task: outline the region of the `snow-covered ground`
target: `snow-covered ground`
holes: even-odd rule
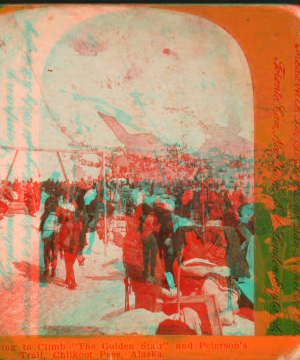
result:
[[[74,268],[75,276],[78,287],[74,290],[69,290],[64,283],[65,277],[65,262],[58,256],[57,276],[53,278],[49,277],[46,282],[41,275],[44,269],[43,258],[43,248],[38,230],[39,222],[39,216],[33,217],[23,214],[19,214],[12,217],[5,217],[0,223],[0,271],[1,275],[0,292],[0,335],[64,335],[107,334],[136,334],[151,335],[155,334],[158,323],[166,319],[166,315],[162,313],[152,313],[143,309],[132,310],[125,313],[125,299],[124,270],[122,258],[122,249],[111,242],[105,247],[103,241],[99,239],[96,232],[91,254],[85,254],[86,261],[81,268],[76,260]],[[235,324],[231,326],[223,327],[223,335],[254,335],[254,322],[237,316]],[[131,294],[130,303],[133,309],[135,295]]]
[[[84,267],[80,268],[77,260],[74,267],[75,276],[78,287],[74,290],[69,290],[64,283],[65,277],[65,262],[59,257],[56,277],[45,282],[40,274],[43,270],[42,244],[39,248],[40,239],[38,231],[38,217],[31,217],[27,215],[16,215],[12,218],[5,217],[0,224],[1,239],[0,246],[1,272],[3,279],[0,285],[0,295],[1,299],[0,306],[0,335],[23,335],[27,328],[30,334],[41,334],[65,332],[71,331],[73,335],[77,331],[82,334],[86,332],[99,332],[99,328],[103,326],[113,317],[124,312],[125,304],[124,270],[122,259],[122,249],[110,242],[107,246],[106,256],[103,242],[96,235],[91,254],[86,254]],[[13,232],[11,243],[7,239],[7,235],[12,227]],[[29,239],[30,249],[23,244]],[[31,229],[29,238],[28,227]],[[13,256],[8,256],[9,252]]]

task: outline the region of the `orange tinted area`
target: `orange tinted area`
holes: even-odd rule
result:
[[[272,203],[267,206],[272,218],[273,229],[270,233],[257,235],[255,260],[256,264],[256,306],[255,319],[257,335],[287,334],[297,334],[297,328],[296,324],[299,320],[299,299],[293,295],[278,302],[281,291],[273,290],[274,283],[272,275],[275,265],[274,243],[278,243],[278,237],[282,236],[286,239],[288,248],[297,248],[297,229],[293,228],[292,232],[287,229],[280,230],[280,226],[290,226],[290,221],[297,212],[297,195],[298,169],[293,161],[299,159],[298,147],[299,135],[297,129],[299,109],[297,102],[299,95],[295,79],[299,70],[296,65],[297,61],[297,45],[299,41],[299,19],[296,15],[297,7],[292,8],[273,6],[219,6],[183,7],[175,6],[168,9],[191,13],[208,19],[221,26],[235,38],[246,55],[252,78],[254,99],[255,159],[255,203]],[[299,285],[299,277],[298,270],[290,268],[285,274],[283,269],[278,276],[277,282],[291,282],[290,292],[295,294]],[[262,217],[261,211],[255,207],[256,217]],[[288,214],[282,214],[282,208],[288,209]],[[283,250],[278,250],[278,256],[283,256]],[[266,260],[273,256],[272,260],[268,265]],[[292,315],[286,315],[290,311]]]
[[[273,192],[275,175],[273,167],[274,161],[279,159],[273,156],[276,145],[275,136],[281,142],[281,154],[284,154],[284,159],[299,159],[295,147],[295,117],[297,113],[295,109],[295,44],[300,43],[299,34],[299,19],[287,8],[276,6],[177,6],[153,5],[154,8],[179,11],[205,18],[222,27],[234,37],[244,52],[250,69],[253,84],[254,104],[255,156],[255,171],[256,201],[261,202],[261,188],[265,187]],[[76,359],[80,358],[101,359],[161,358],[170,359],[276,359],[292,352],[300,342],[296,337],[264,337],[260,335],[273,335],[271,324],[277,320],[291,319],[295,322],[299,322],[299,313],[287,305],[273,311],[272,304],[280,295],[280,290],[273,286],[271,277],[266,276],[266,268],[261,266],[265,258],[271,256],[268,250],[261,250],[260,241],[267,245],[269,236],[256,239],[256,264],[255,315],[256,337],[181,337],[169,336],[145,337],[139,336],[123,337],[61,338],[13,337],[0,339],[0,357],[4,359]],[[284,165],[279,172],[282,176],[292,176],[294,182],[295,171],[291,160],[288,170]],[[4,14],[38,6],[27,7],[18,6],[14,7],[2,7],[0,13]],[[274,221],[278,223],[273,230],[284,223],[281,216],[277,214]],[[278,100],[278,85],[280,89],[280,95]],[[278,75],[279,67],[282,75]]]
[[[272,360],[291,353],[296,348],[299,343],[298,338],[288,337],[250,337],[179,337],[175,336],[145,337],[141,336],[123,337],[107,337],[103,336],[98,338],[40,338],[32,337],[29,339],[14,337],[7,339],[3,338],[0,346],[5,349],[0,352],[2,359],[7,359],[14,360],[34,358],[51,360],[56,359],[77,359],[81,358],[86,359],[132,359],[137,358],[160,359],[209,359],[213,360],[240,359],[265,359]]]

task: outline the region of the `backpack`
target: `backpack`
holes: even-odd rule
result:
[[[77,252],[77,251],[79,247],[79,240],[80,230],[79,226],[76,221],[68,221],[62,225],[60,232],[60,247],[65,250],[70,251]]]

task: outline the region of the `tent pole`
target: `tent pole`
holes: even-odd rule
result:
[[[106,178],[110,169],[114,158],[116,153],[116,149],[114,149],[111,157],[110,162],[107,169],[105,173],[105,178]]]
[[[154,154],[159,168],[162,179],[163,179],[164,185],[166,185],[166,181],[161,167],[156,151],[154,151]]]
[[[59,152],[57,152],[57,157],[58,155],[59,162],[61,166],[65,180],[67,183],[68,181],[68,179],[63,165]],[[67,195],[66,199],[68,203],[69,199],[69,184],[68,184]]]
[[[202,212],[202,222],[203,240],[203,245],[204,247],[205,239],[205,217],[204,200],[204,190],[203,173],[202,155],[202,152],[200,155],[200,162],[201,184],[201,192]],[[204,254],[204,250],[203,248],[203,252]]]
[[[57,152],[58,159],[61,166],[62,170],[65,180],[66,181],[68,181],[68,179],[63,165],[59,152]]]
[[[180,302],[181,298],[180,289],[180,282],[182,259],[182,248],[180,251],[179,260],[179,264],[177,278],[177,311],[180,317]],[[177,259],[178,261],[178,258]]]
[[[75,149],[74,164],[74,186],[76,182],[76,149]]]
[[[104,149],[102,154],[103,172],[103,194],[104,212],[104,253],[106,257],[107,255],[107,218],[106,199],[106,182],[105,163],[105,152]],[[111,163],[112,162],[114,154],[114,152],[111,159]]]
[[[18,150],[19,151],[18,149],[15,154],[12,162],[6,177],[6,181],[7,181],[13,168],[16,158],[18,154]]]
[[[135,171],[134,164],[133,164],[129,161],[128,150],[127,152],[126,148],[122,151],[127,155],[127,159],[129,164],[133,170],[134,174],[135,179],[137,176]]]

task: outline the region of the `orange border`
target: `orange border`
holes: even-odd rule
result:
[[[295,57],[294,45],[299,41],[299,20],[293,13],[292,8],[277,6],[222,6],[196,5],[192,6],[168,5],[140,5],[144,7],[179,11],[202,17],[212,21],[226,30],[237,40],[244,52],[248,61],[253,82],[254,92],[255,140],[256,146],[266,147],[271,142],[271,127],[273,103],[272,93],[273,79],[273,58],[279,58],[285,65],[286,71],[285,86],[283,90],[287,113],[286,122],[282,129],[281,135],[289,154],[293,155],[292,141],[293,137],[293,112]],[[24,344],[28,344],[34,349],[38,343],[50,344],[84,342],[90,345],[94,344],[99,348],[104,341],[123,343],[133,343],[138,347],[141,343],[146,341],[153,344],[165,341],[169,343],[165,348],[165,358],[185,359],[189,358],[206,359],[276,359],[281,355],[291,352],[300,342],[298,337],[259,337],[224,337],[220,338],[194,337],[120,337],[84,338],[79,339],[23,337],[0,338],[0,346],[11,343],[21,348]],[[246,348],[233,351],[209,349],[209,344],[218,344],[216,343],[233,344],[239,343],[246,344]],[[0,8],[0,14],[35,8],[54,6],[52,5],[13,5]],[[263,334],[265,329],[263,314],[256,314],[256,334]],[[19,354],[0,350],[1,358],[10,360],[23,358]],[[175,343],[193,343],[193,350],[175,350]],[[300,11],[300,6],[294,6],[294,11]],[[207,344],[200,349],[200,342]]]

